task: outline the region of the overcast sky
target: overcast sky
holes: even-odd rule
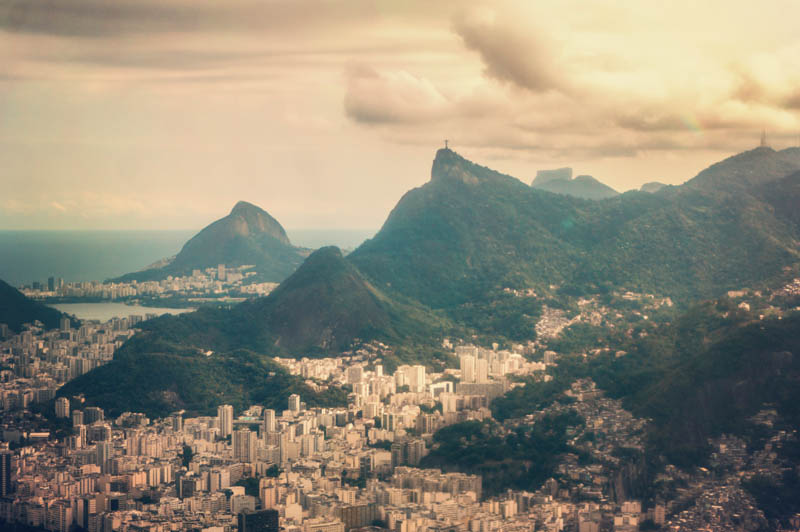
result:
[[[435,152],[447,137],[454,149],[466,157],[529,182],[538,169],[572,166],[577,174],[590,174],[622,192],[650,181],[682,183],[713,162],[756,145],[764,127],[774,148],[797,145],[800,128],[800,1],[520,1],[516,2],[237,0],[0,0],[0,229],[79,229],[198,228],[227,213],[240,198],[264,207],[288,228],[378,228],[404,192],[427,181]]]

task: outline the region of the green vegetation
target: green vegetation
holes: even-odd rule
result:
[[[61,317],[65,315],[57,310],[30,299],[13,287],[0,279],[0,323],[5,323],[13,332],[20,332],[24,323],[42,322],[47,329],[58,328]]]
[[[322,248],[316,252],[286,281],[268,297],[245,302],[230,309],[207,307],[192,313],[162,317],[142,324],[142,331],[117,351],[113,361],[69,383],[60,390],[61,395],[84,394],[88,402],[115,412],[130,410],[162,415],[181,408],[195,413],[212,412],[216,405],[228,403],[240,408],[257,403],[276,409],[284,408],[289,394],[296,393],[308,398],[309,405],[345,404],[346,392],[330,387],[327,392],[313,393],[299,378],[287,376],[285,371],[271,360],[271,356],[336,354],[364,341],[378,340],[398,346],[385,361],[386,367],[409,362],[426,361],[439,367],[450,362],[450,356],[437,347],[439,340],[457,328],[449,320],[415,303],[389,297],[376,289],[334,248]]]
[[[255,477],[243,477],[233,485],[243,487],[245,488],[245,494],[251,496],[258,498],[260,496],[259,491],[259,478]]]
[[[192,449],[189,445],[184,444],[183,447],[182,452],[180,456],[182,463],[183,467],[188,468],[194,456],[194,453]]]
[[[267,408],[285,409],[289,395],[298,392],[310,406],[342,405],[346,403],[346,391],[333,386],[322,392],[316,392],[307,387],[299,377],[291,376],[269,357],[244,349],[238,349],[206,356],[195,349],[174,345],[145,335],[140,338],[127,342],[117,353],[113,361],[71,381],[59,390],[58,396],[85,395],[86,404],[101,406],[112,416],[125,411],[145,412],[152,417],[163,417],[176,410],[185,409],[188,415],[211,415],[219,404],[232,404],[238,411],[252,404],[262,404]]]
[[[280,476],[282,474],[283,470],[276,464],[272,464],[265,472],[265,476],[271,478],[276,478]]]
[[[707,440],[722,433],[739,434],[753,444],[763,444],[763,433],[746,420],[765,407],[776,408],[782,421],[779,428],[790,430],[800,424],[800,396],[796,383],[800,377],[800,313],[796,312],[785,317],[760,320],[728,299],[724,298],[695,305],[672,321],[649,325],[646,336],[627,335],[615,330],[597,338],[598,331],[588,326],[572,327],[565,338],[552,342],[552,346],[562,349],[558,364],[552,371],[553,380],[545,383],[528,378],[525,386],[516,388],[492,403],[493,416],[499,420],[523,417],[558,401],[563,403],[571,399],[563,393],[575,379],[589,377],[611,397],[621,399],[625,407],[637,416],[653,419],[647,437],[648,456],[652,459],[663,456],[670,462],[680,466],[690,466],[704,463],[708,454]],[[597,344],[599,340],[610,347],[611,351],[587,358],[568,353],[580,353]],[[625,352],[624,356],[614,356],[617,351]]]
[[[496,294],[488,294],[485,299],[464,303],[450,310],[449,315],[456,321],[480,334],[481,338],[486,341],[527,341],[535,338],[535,326],[541,314],[542,304],[540,300],[532,297],[518,297],[508,293],[501,292]]]
[[[782,267],[800,260],[795,243],[800,237],[795,205],[800,204],[800,189],[776,179],[800,167],[800,160],[788,160],[785,152],[747,153],[722,168],[732,176],[730,189],[720,182],[712,188],[698,186],[672,187],[657,194],[631,192],[603,201],[588,201],[534,189],[515,179],[471,163],[449,150],[441,150],[435,159],[430,182],[407,193],[395,207],[380,232],[348,257],[381,290],[400,292],[462,320],[461,307],[479,306],[505,287],[547,290],[550,285],[569,286],[574,294],[598,293],[608,286],[668,296],[682,303],[721,295],[724,291],[750,285],[779,273]],[[759,188],[744,189],[736,183],[754,165],[767,165],[766,178],[773,180]],[[771,187],[780,187],[781,194],[767,194]]]
[[[623,398],[635,414],[656,419],[649,446],[679,463],[697,463],[708,435],[743,427],[741,419],[768,399],[790,409],[792,393],[785,375],[794,375],[797,356],[786,330],[797,319],[745,325],[752,318],[728,301],[691,307],[692,302],[770,279],[800,260],[796,242],[800,240],[800,174],[780,179],[788,170],[800,168],[800,157],[790,150],[748,152],[709,169],[687,186],[670,187],[655,194],[632,192],[601,201],[588,201],[534,189],[513,178],[474,164],[447,150],[438,151],[429,183],[404,195],[378,234],[345,258],[337,248],[318,249],[269,297],[248,301],[231,309],[205,308],[191,314],[157,319],[143,325],[145,332],[129,341],[112,362],[63,387],[62,394],[84,393],[88,400],[112,410],[164,412],[181,408],[204,413],[223,401],[242,406],[249,401],[281,406],[292,390],[310,398],[307,387],[274,365],[269,356],[331,355],[374,340],[392,347],[383,364],[390,370],[402,363],[421,362],[438,369],[455,361],[439,348],[442,336],[504,342],[532,339],[543,300],[572,310],[571,297],[601,293],[605,301],[632,317],[637,304],[615,299],[614,293],[627,289],[673,297],[688,313],[673,323],[637,324],[632,331],[607,332],[585,324],[572,325],[550,346],[562,353],[551,383],[531,382],[492,403],[497,419],[516,418],[560,399],[573,378],[590,376],[613,397]],[[585,361],[576,354],[601,344],[611,351]],[[344,400],[342,390],[312,396],[321,403]],[[504,289],[534,289],[539,298],[514,296]],[[283,241],[276,229],[264,222],[264,233]],[[751,173],[756,166],[765,170],[756,180]],[[730,174],[730,188],[721,176]]]
[[[547,416],[530,426],[517,426],[508,430],[493,421],[471,421],[444,427],[435,433],[432,451],[422,460],[422,466],[440,468],[446,471],[459,471],[472,474],[478,473],[482,476],[484,493],[488,495],[499,493],[507,489],[534,490],[554,474],[557,455],[572,451],[566,443],[567,427],[583,425],[583,421],[577,413],[572,412],[556,416]]]
[[[572,380],[571,378],[555,379],[549,382],[536,381],[532,378],[525,378],[525,386],[520,386],[491,402],[492,417],[500,421],[522,417],[526,415],[542,409],[557,401],[564,403],[569,402],[570,398],[563,394],[568,388]]]
[[[753,495],[760,509],[764,512],[765,516],[772,524],[780,524],[772,529],[777,529],[781,528],[790,529],[789,519],[795,517],[800,511],[800,477],[796,470],[787,470],[779,480],[762,476],[757,476],[743,483],[743,487]]]

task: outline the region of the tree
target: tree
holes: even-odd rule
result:
[[[188,468],[193,458],[194,454],[192,448],[188,445],[184,444],[182,453],[179,456],[181,457],[182,463],[184,467]]]
[[[265,477],[275,478],[279,477],[283,470],[276,464],[272,464],[265,472]]]

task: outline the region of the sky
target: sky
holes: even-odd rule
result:
[[[571,165],[576,174],[590,174],[622,192],[654,180],[678,185],[719,159],[756,146],[764,128],[774,149],[797,145],[800,132],[800,1],[559,1],[195,0],[0,0],[0,229],[197,229],[227,213],[239,199],[258,204],[289,228],[378,229],[403,193],[428,181],[432,159],[446,138],[454,150],[471,160],[530,182],[538,170]]]

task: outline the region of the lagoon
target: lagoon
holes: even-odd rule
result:
[[[159,315],[166,314],[179,314],[192,311],[192,308],[173,308],[147,307],[139,305],[128,305],[123,303],[103,302],[98,303],[66,303],[49,305],[67,314],[73,315],[82,320],[94,320],[107,321],[115,317],[121,318],[131,315],[138,315],[155,314]]]

